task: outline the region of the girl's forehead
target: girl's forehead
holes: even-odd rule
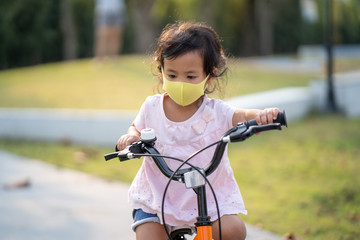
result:
[[[183,70],[193,69],[193,70],[197,69],[198,71],[203,70],[203,58],[199,52],[197,51],[191,51],[178,56],[175,58],[170,59],[166,58],[164,60],[164,68]]]

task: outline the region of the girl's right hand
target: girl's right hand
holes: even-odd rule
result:
[[[120,137],[117,143],[117,149],[120,151],[124,149],[128,146],[135,142],[139,141],[140,139],[141,138],[137,135],[129,134],[125,134]]]

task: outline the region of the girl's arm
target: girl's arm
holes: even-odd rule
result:
[[[278,114],[281,111],[277,108],[267,108],[263,110],[253,109],[245,110],[247,109],[237,109],[234,114],[233,116],[232,123],[234,127],[239,122],[248,121],[254,119],[255,119],[259,126],[260,125],[272,123],[276,119]]]
[[[122,150],[134,142],[136,142],[140,140],[140,132],[135,128],[134,123],[129,127],[127,134],[121,136],[118,141],[117,144],[117,148],[120,152]]]

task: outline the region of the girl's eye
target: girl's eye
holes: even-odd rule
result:
[[[172,79],[176,78],[176,75],[170,75],[172,74],[168,75],[168,77]]]
[[[197,77],[195,76],[187,76],[188,79],[195,79]]]

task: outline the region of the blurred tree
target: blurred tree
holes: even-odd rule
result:
[[[272,6],[274,18],[273,20],[274,24],[273,29],[274,29],[273,36],[274,48],[274,52],[279,53],[292,53],[296,52],[298,47],[301,43],[301,17],[300,0],[294,0],[290,1],[286,0],[277,0],[272,2]]]
[[[200,11],[198,12],[201,12],[201,21],[205,22],[211,26],[215,26],[216,24],[215,20],[216,12],[214,9],[217,9],[215,3],[216,5],[216,0],[201,0],[200,3]]]
[[[265,0],[226,0],[221,2],[217,9],[224,9],[216,17],[216,28],[219,33],[224,39],[224,45],[228,50],[230,52],[235,55],[245,56],[264,55],[272,54],[274,47],[274,20],[273,22],[274,12],[273,1]]]
[[[360,0],[343,0],[341,1],[334,1],[334,42],[339,44],[343,43],[347,43],[352,44],[360,42]]]
[[[274,29],[273,24],[273,10],[271,2],[268,0],[247,0],[245,4],[247,11],[246,18],[241,25],[243,26],[243,30],[242,30],[244,38],[243,45],[239,46],[241,47],[240,51],[244,56],[259,55],[268,55],[273,53],[273,33]]]
[[[71,0],[61,0],[60,5],[60,22],[63,38],[63,59],[66,60],[71,60],[76,58],[77,56],[77,48],[78,44],[77,37],[77,33],[73,15],[73,8],[71,2]]]
[[[1,48],[0,69],[12,67],[17,67],[38,64],[47,61],[56,61],[61,60],[61,48],[58,46],[61,45],[58,17],[59,12],[57,6],[58,0],[49,1],[29,0],[14,0],[12,1],[1,1],[0,14],[0,44]]]
[[[360,0],[334,0],[334,30],[334,44],[360,44]],[[321,44],[324,42],[325,22],[325,4],[327,0],[313,0],[316,4],[317,15],[319,16],[315,22],[309,22],[305,20],[302,20],[301,25],[302,29],[301,32],[302,34],[299,38],[301,44]]]
[[[259,43],[259,54],[262,55],[266,55],[273,54],[273,47],[274,49],[273,42],[274,42],[273,35],[274,30],[273,23],[273,16],[274,10],[273,12],[272,6],[269,0],[256,0],[255,2],[255,6],[257,22],[258,27],[259,31],[258,37]]]
[[[156,23],[152,14],[154,2],[154,0],[132,0],[130,2],[131,20],[133,21],[134,31],[134,48],[135,52],[139,52],[143,53],[148,51],[150,46],[154,45],[155,40],[157,36],[157,27]]]
[[[239,46],[240,48],[240,55],[245,56],[258,55],[258,49],[257,51],[258,41],[257,31],[256,20],[256,5],[255,1],[247,0],[246,6],[247,12],[243,21],[240,26],[243,26],[242,32],[243,44]]]
[[[324,0],[177,0],[125,0],[127,5],[127,13],[129,17],[129,22],[125,30],[124,53],[130,53],[134,52],[145,53],[154,50],[157,38],[165,25],[177,21],[203,21],[212,26],[220,35],[224,47],[230,55],[239,56],[248,56],[295,52],[300,44],[322,44],[324,40]],[[0,69],[30,65],[61,60],[76,57],[92,57],[93,53],[94,29],[94,0],[18,0],[6,1],[2,0],[0,4]],[[334,44],[360,44],[360,0],[334,0]],[[300,1],[309,1],[315,3],[318,18],[311,22],[304,21],[301,16]],[[63,46],[68,54],[63,55]]]
[[[83,58],[89,58],[93,56],[94,31],[94,0],[71,0],[72,2],[74,21],[76,26],[77,32],[77,43],[78,41],[77,53],[78,57]]]

